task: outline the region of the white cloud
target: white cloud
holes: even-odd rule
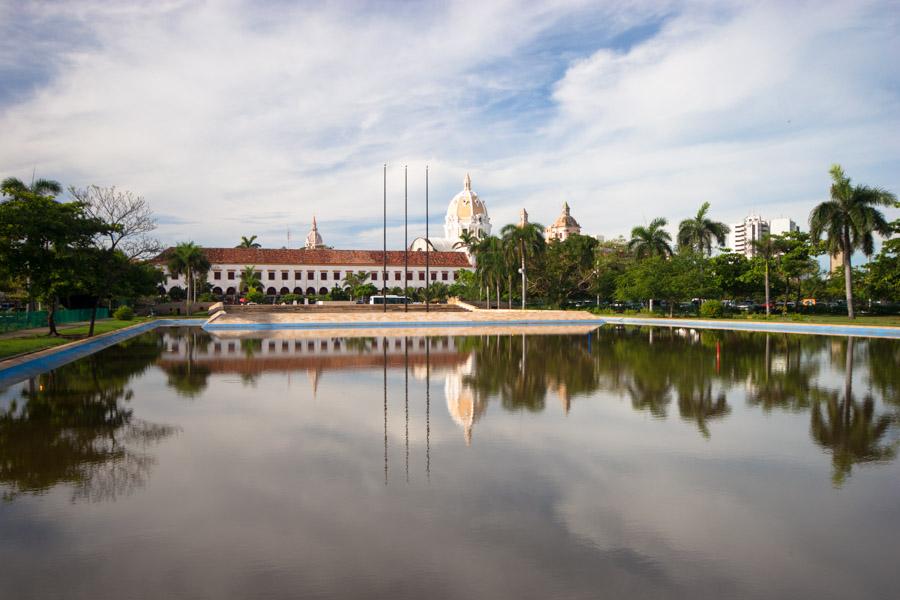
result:
[[[104,4],[31,5],[2,11],[35,27],[51,18],[84,35],[35,46],[55,68],[37,92],[0,106],[0,172],[21,177],[36,171],[69,184],[116,184],[146,195],[158,213],[187,221],[167,223],[159,232],[168,241],[191,238],[208,245],[233,243],[241,235],[260,232],[265,245],[282,246],[288,225],[298,239],[315,213],[329,244],[379,246],[380,237],[365,233],[381,221],[381,162],[390,161],[389,197],[396,215],[402,208],[402,163],[410,164],[411,214],[421,219],[422,165],[432,164],[432,221],[438,231],[445,205],[469,169],[497,227],[515,219],[523,204],[538,221],[552,221],[565,199],[587,231],[613,235],[660,214],[676,222],[710,199],[717,217],[733,221],[752,207],[802,220],[825,189],[827,165],[840,160],[856,179],[897,190],[900,143],[884,134],[898,127],[897,67],[889,58],[898,54],[897,18],[886,5],[687,4],[683,5],[459,3],[443,7],[254,8],[239,4],[171,2],[110,9]],[[613,41],[661,15],[668,15],[656,34],[621,45]],[[0,45],[0,65],[10,65],[15,48]],[[395,227],[390,243],[401,242]]]

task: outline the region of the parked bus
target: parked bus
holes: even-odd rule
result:
[[[396,295],[385,295],[387,296],[376,295],[369,298],[369,305],[400,304],[409,303],[408,297]]]

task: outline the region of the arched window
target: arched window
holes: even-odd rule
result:
[[[267,295],[272,296],[276,295],[276,289],[273,287],[269,287],[268,289],[267,287],[266,293]]]
[[[290,293],[290,292],[289,288],[285,287],[282,287],[279,293],[282,295],[285,295]]]
[[[293,294],[298,295],[303,295],[303,289],[299,287],[295,287],[293,290]]]
[[[319,290],[319,295],[325,295],[327,294],[329,290],[325,287],[321,287]]]
[[[315,288],[312,287],[308,287],[306,290],[306,295],[311,296],[316,294]]]
[[[222,288],[217,286],[212,289],[212,293],[215,295],[222,295],[223,293]]]
[[[235,295],[236,293],[236,289],[233,287],[229,287],[226,291],[226,295]]]

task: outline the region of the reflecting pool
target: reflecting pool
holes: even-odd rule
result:
[[[212,336],[197,329],[168,329],[146,334],[0,392],[0,598],[894,598],[900,596],[900,462],[900,342],[888,340],[657,328],[604,327],[551,334],[377,337],[358,330],[347,337],[321,337],[323,333],[283,332],[266,337]]]

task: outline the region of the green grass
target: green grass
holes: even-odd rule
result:
[[[672,318],[715,320],[721,320],[725,322],[756,321],[841,325],[876,326],[900,326],[900,316],[872,316],[862,315],[853,320],[846,316],[834,315],[807,315],[789,314],[785,316],[779,313],[768,316],[757,314],[749,315],[737,314],[730,317],[724,317],[720,319],[706,318],[689,315],[676,315]],[[646,318],[667,318],[669,316],[657,313],[653,314],[642,312],[625,314],[605,311],[591,311],[599,315]]]
[[[45,334],[31,335],[24,337],[0,339],[0,358],[12,356],[23,353],[34,352],[68,343],[86,337],[88,330],[88,325],[66,329],[61,329],[59,338]],[[138,318],[128,321],[110,319],[98,320],[95,324],[95,335],[117,330],[146,321],[146,318]]]

